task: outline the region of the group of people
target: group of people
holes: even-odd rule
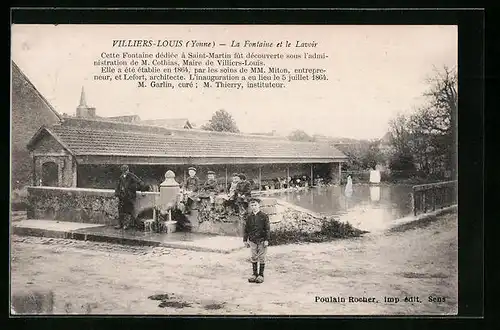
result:
[[[196,173],[196,169],[191,166],[188,170],[189,175],[182,185],[182,191],[184,196],[185,206],[185,213],[189,214],[191,211],[194,203],[204,198],[209,200],[212,206],[215,202],[215,197],[217,194],[224,193],[225,189],[219,185],[215,177],[215,172],[211,171],[207,171],[207,180],[202,184]],[[221,195],[223,199],[223,204],[228,212],[239,214],[245,213],[248,208],[248,203],[251,196],[251,185],[243,173],[234,173],[232,176],[232,180],[231,184],[226,195]]]
[[[267,250],[270,238],[270,224],[268,215],[260,210],[260,200],[256,198],[251,198],[251,184],[247,180],[245,175],[241,173],[233,173],[232,182],[225,200],[226,206],[244,216],[244,223],[243,242],[251,252],[252,274],[248,281],[252,283],[262,283],[264,280],[264,273]],[[121,174],[115,190],[115,195],[118,199],[119,223],[115,228],[120,229],[126,229],[134,225],[134,201],[136,197],[136,191],[144,191],[151,190],[151,187],[143,182],[139,177],[130,171],[127,165],[121,166]],[[218,184],[213,171],[207,171],[207,180],[201,185],[200,180],[196,175],[196,170],[193,166],[188,169],[189,175],[182,185],[182,191],[187,194],[188,198],[191,202],[187,205],[192,205],[194,198],[194,194],[198,192],[205,192],[212,195],[224,191]]]
[[[196,174],[196,168],[188,167],[188,175],[181,185],[182,201],[184,205],[184,214],[190,214],[195,203],[204,199],[210,203],[210,205],[214,205],[216,195],[221,197],[225,213],[243,215],[247,212],[252,189],[251,184],[243,173],[234,173],[232,176],[232,181],[227,193],[224,186],[220,185],[216,179],[214,171],[208,171],[206,180],[203,183]],[[127,229],[136,225],[134,217],[134,201],[136,197],[136,191],[146,191],[151,190],[151,186],[148,185],[136,175],[130,171],[128,165],[121,166],[121,174],[115,189],[115,195],[118,199],[119,222],[115,229]]]

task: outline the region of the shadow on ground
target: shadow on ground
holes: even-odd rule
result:
[[[163,308],[167,307],[172,308],[180,309],[188,307],[192,307],[193,304],[182,300],[182,299],[176,297],[174,293],[166,293],[162,294],[158,294],[147,297],[152,300],[160,301],[158,307]],[[206,310],[216,310],[224,308],[225,303],[209,303],[202,306]]]

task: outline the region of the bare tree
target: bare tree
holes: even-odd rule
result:
[[[451,68],[444,66],[442,70],[434,69],[434,75],[426,80],[431,87],[424,95],[428,97],[430,105],[429,109],[434,123],[426,126],[441,133],[446,150],[446,158],[447,166],[451,172],[452,178],[456,179],[457,161],[457,134],[458,124],[457,120],[458,114],[458,74],[455,67]]]
[[[391,143],[395,151],[399,156],[404,155],[406,159],[410,153],[417,169],[427,175],[441,173],[449,170],[452,178],[456,178],[456,144],[458,96],[457,71],[446,66],[441,70],[434,69],[434,75],[426,80],[430,87],[424,94],[427,98],[427,104],[415,110],[413,114],[407,116],[399,115],[390,122],[389,129],[391,136]]]
[[[404,153],[409,151],[409,141],[410,137],[409,124],[409,118],[403,114],[399,114],[393,119],[389,123],[390,142],[397,153]]]

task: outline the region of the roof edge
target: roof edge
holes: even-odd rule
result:
[[[106,117],[96,118],[98,119],[89,118],[85,118],[69,117],[68,120],[86,121],[95,122],[101,122],[113,124],[118,124],[131,127],[148,127],[164,129],[166,131],[182,132],[186,132],[186,129],[170,128],[162,126],[154,125],[148,125],[132,123],[125,122],[121,122],[110,120],[106,120],[105,121]],[[210,131],[198,129],[193,129],[189,132],[195,132],[203,134],[213,134],[223,136],[249,137],[253,137],[261,139],[274,140],[291,141],[284,137],[270,136],[239,133],[226,132]],[[311,142],[293,141],[291,142],[307,143]]]
[[[44,133],[46,133],[53,137],[58,143],[72,155],[75,156],[75,153],[54,133],[46,126],[42,125],[29,141],[27,145],[27,149],[32,152],[34,148],[34,144],[41,138]]]
[[[166,154],[140,154],[118,153],[108,153],[96,152],[98,153],[90,152],[81,152],[76,154],[79,156],[115,156],[138,157],[153,157],[151,158],[159,157],[182,158],[264,158],[262,159],[269,158],[286,159],[290,158],[301,159],[329,159],[334,160],[345,159],[349,158],[346,156],[309,156],[305,157],[299,156],[274,156],[276,155],[268,156],[242,155],[238,156],[216,155],[200,155],[178,156]]]
[[[58,113],[55,109],[48,101],[38,90],[36,87],[29,78],[19,67],[14,61],[15,60],[11,60],[12,68],[18,71],[21,76],[29,85],[33,90],[35,93],[42,101],[53,113],[58,119],[59,121],[63,121],[64,120],[61,114]]]

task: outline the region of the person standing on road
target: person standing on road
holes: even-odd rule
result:
[[[129,171],[128,165],[121,165],[121,174],[117,185],[115,189],[115,196],[119,199],[118,210],[119,215],[118,220],[119,222],[115,229],[119,229],[123,228],[125,230],[133,225],[132,220],[134,216],[134,203],[136,196],[136,190],[144,191],[150,188],[138,177],[133,173]]]
[[[244,229],[244,235],[243,240],[246,247],[251,249],[251,258],[253,275],[247,280],[252,283],[262,283],[264,280],[264,272],[267,250],[269,244],[270,234],[270,224],[268,215],[260,210],[260,200],[255,198],[250,200],[249,205],[250,212],[247,214]],[[259,266],[258,273],[257,270],[258,265]]]

